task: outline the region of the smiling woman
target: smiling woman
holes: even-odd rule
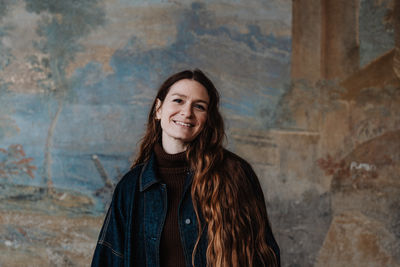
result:
[[[162,84],[150,110],[146,132],[141,144],[139,153],[131,169],[118,183],[98,241],[91,266],[227,266],[280,266],[280,252],[271,230],[267,214],[264,197],[258,180],[250,165],[238,156],[223,148],[224,130],[223,120],[218,108],[219,102],[219,94],[211,81],[199,70],[181,72],[173,75]]]
[[[164,101],[157,99],[157,107],[156,118],[160,120],[162,131],[162,144],[165,151],[170,154],[175,154],[184,151],[189,143],[194,140],[203,128],[207,118],[207,112],[209,97],[206,88],[196,81],[187,79],[183,79],[172,85]]]

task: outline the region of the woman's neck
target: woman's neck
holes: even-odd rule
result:
[[[187,146],[188,145],[178,144],[173,144],[169,143],[165,144],[163,142],[162,146],[165,152],[169,154],[175,154],[180,153],[186,150]]]
[[[186,151],[188,145],[185,143],[179,140],[177,140],[170,138],[166,138],[164,135],[162,138],[162,146],[165,152],[169,154],[175,154],[180,153]]]
[[[188,162],[187,164],[185,152],[178,153],[174,154],[169,154],[165,152],[161,144],[160,143],[156,143],[154,147],[154,150],[157,163],[157,167],[165,169],[165,168],[176,169],[183,168],[187,168],[188,166]]]

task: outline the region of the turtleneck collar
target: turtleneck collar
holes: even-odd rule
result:
[[[188,167],[188,163],[186,159],[186,151],[175,154],[169,154],[165,152],[161,144],[157,143],[156,143],[154,147],[155,156],[158,167],[163,168],[186,168]]]

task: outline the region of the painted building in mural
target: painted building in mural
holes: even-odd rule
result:
[[[0,3],[0,266],[85,266],[89,264],[106,209],[115,185],[130,166],[142,134],[151,102],[161,81],[177,70],[199,68],[207,73],[221,92],[222,110],[227,125],[228,147],[251,162],[259,177],[266,197],[272,226],[281,249],[283,266],[400,266],[399,194],[400,56],[400,5],[397,0],[321,1],[300,0],[244,1],[157,1],[87,0],[77,1],[5,0]]]

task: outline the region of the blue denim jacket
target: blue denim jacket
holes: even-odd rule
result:
[[[96,246],[92,262],[92,267],[103,266],[143,266],[160,267],[160,261],[159,251],[161,235],[167,210],[167,186],[157,179],[155,171],[155,160],[153,155],[147,163],[136,166],[125,175],[117,185]],[[192,254],[198,234],[198,224],[191,199],[190,188],[192,175],[189,171],[186,181],[183,195],[178,210],[178,217],[179,229],[183,246],[186,266],[192,266]],[[194,261],[196,267],[206,266],[207,229],[204,229],[197,248]],[[279,248],[272,234],[271,229],[267,229],[267,242],[272,248],[280,261]]]

